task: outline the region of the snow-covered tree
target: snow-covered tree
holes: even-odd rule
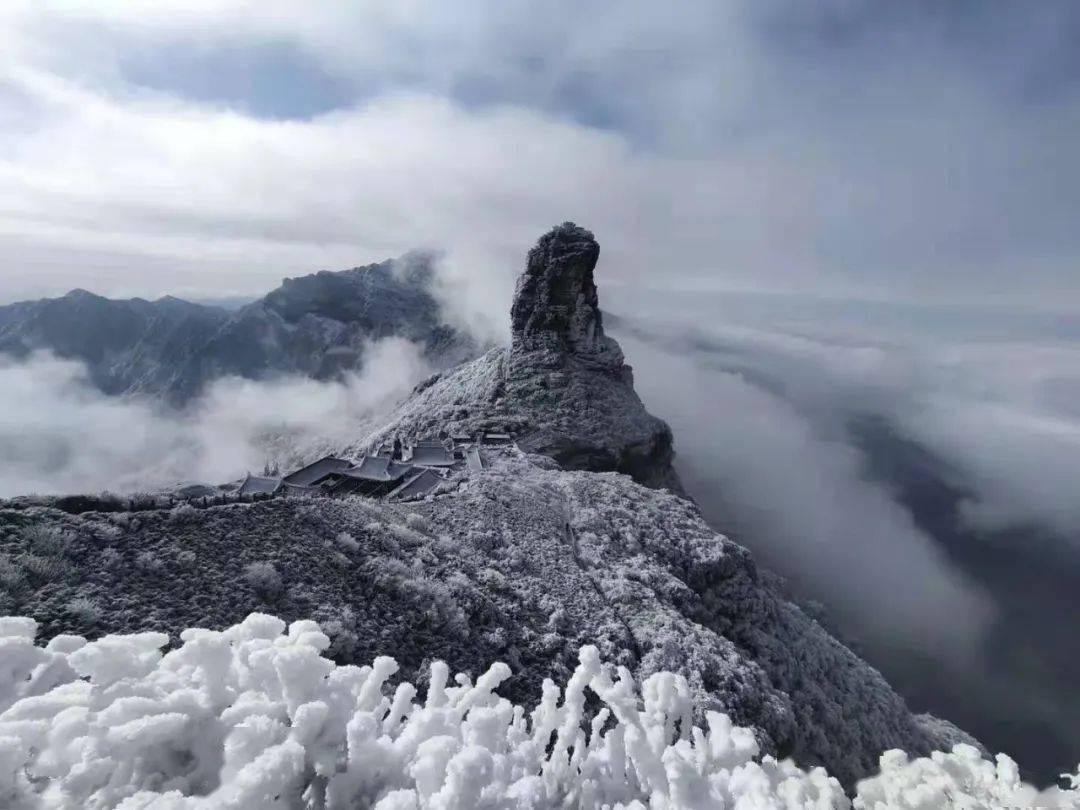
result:
[[[499,808],[814,808],[852,807],[838,782],[820,768],[807,770],[760,755],[752,731],[734,726],[725,714],[707,712],[705,729],[694,726],[691,690],[682,676],[657,672],[638,687],[628,671],[603,664],[595,647],[582,647],[576,670],[561,688],[548,680],[532,712],[499,697],[495,689],[512,674],[506,664],[494,664],[474,682],[435,662],[423,700],[410,682],[387,688],[398,665],[384,656],[365,667],[337,666],[322,655],[332,642],[314,621],[286,622],[255,613],[226,631],[187,629],[178,648],[163,653],[168,637],[158,632],[104,637],[94,642],[66,634],[35,647],[35,621],[17,617],[0,618],[0,806],[14,810],[109,808],[156,810],[373,807],[379,810]],[[989,763],[971,746],[957,745],[953,752],[911,761],[899,750],[883,754],[881,774],[858,785],[855,809],[916,808],[1079,807],[1080,790],[1039,791],[1021,783],[1015,763],[1003,756]],[[589,692],[598,710],[586,709]]]

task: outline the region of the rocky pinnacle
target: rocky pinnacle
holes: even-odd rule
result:
[[[594,360],[603,360],[616,365],[621,364],[622,356],[615,342],[604,335],[593,272],[599,255],[599,246],[591,232],[567,221],[542,236],[528,254],[525,271],[518,281],[511,311],[513,349],[522,351],[555,350]]]

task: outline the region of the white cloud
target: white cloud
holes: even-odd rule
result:
[[[945,558],[934,540],[918,529],[888,489],[865,479],[861,454],[840,435],[830,436],[794,404],[749,383],[738,374],[714,369],[686,351],[669,351],[623,336],[620,340],[635,365],[637,386],[647,405],[670,422],[675,432],[678,469],[709,520],[749,545],[766,565],[794,578],[798,592],[827,603],[846,632],[887,644],[960,658],[974,649],[993,610],[985,595]]]
[[[224,483],[249,471],[258,472],[267,460],[278,459],[285,463],[345,446],[370,430],[370,421],[386,411],[429,371],[415,345],[394,337],[371,345],[363,371],[338,383],[322,383],[296,377],[258,383],[229,377],[218,381],[184,413],[165,412],[144,401],[106,397],[93,387],[80,364],[39,354],[24,362],[0,361],[0,428],[0,454],[5,459],[0,472],[0,497],[26,493],[121,492],[142,491],[183,482]]]
[[[1018,527],[1048,528],[1080,546],[1080,500],[1076,496],[1076,483],[1080,478],[1080,420],[1025,407],[1017,403],[995,399],[969,400],[940,395],[927,399],[917,411],[901,414],[902,424],[913,435],[963,469],[975,494],[965,505],[963,516],[974,526],[990,529]],[[1074,383],[1080,383],[1080,364],[1076,365]]]
[[[685,343],[685,325],[660,327],[660,332],[685,350],[689,346],[704,372],[733,369],[779,392],[787,404],[831,436],[846,441],[846,419],[873,414],[887,418],[897,431],[935,453],[949,468],[937,471],[948,479],[950,469],[974,495],[964,514],[984,528],[1037,524],[1055,530],[1067,538],[1080,537],[1080,507],[1076,506],[1073,483],[1080,478],[1080,346],[1067,339],[1027,337],[1023,318],[996,320],[990,338],[971,339],[971,317],[955,312],[943,333],[923,329],[916,316],[905,316],[906,325],[896,332],[885,324],[858,327],[831,321],[821,312],[796,325],[766,324],[758,314],[755,326],[715,325],[688,314],[698,344]],[[1013,333],[1011,342],[998,336]]]
[[[1069,101],[1017,112],[986,92],[982,78],[950,63],[929,81],[916,48],[894,69],[866,71],[868,106],[843,103],[847,67],[826,65],[809,74],[760,27],[753,7],[692,4],[677,16],[643,4],[631,15],[608,7],[527,16],[517,4],[431,8],[423,4],[322,4],[231,2],[67,5],[63,11],[30,2],[5,6],[0,175],[6,193],[0,207],[0,300],[61,292],[75,285],[121,293],[263,291],[282,275],[349,266],[422,247],[444,249],[456,318],[498,329],[525,248],[549,225],[571,218],[595,230],[604,248],[602,279],[652,286],[739,287],[930,297],[978,294],[1062,305],[1073,293],[1072,197],[1071,133],[1080,108]],[[140,86],[125,73],[125,59],[181,50],[206,56],[277,42],[316,58],[327,75],[358,84],[354,105],[305,121],[274,121]],[[618,122],[602,129],[584,122],[607,115]],[[494,87],[490,102],[469,101],[487,85]]]

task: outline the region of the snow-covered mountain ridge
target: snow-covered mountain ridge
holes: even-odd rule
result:
[[[374,341],[395,335],[420,344],[426,360],[438,369],[453,365],[478,353],[474,340],[442,323],[439,306],[431,291],[432,269],[429,255],[411,254],[399,259],[337,272],[324,271],[283,281],[282,285],[263,297],[232,312],[218,307],[194,304],[176,298],[112,300],[79,289],[59,298],[22,302],[0,307],[0,353],[21,358],[38,349],[85,363],[90,380],[107,395],[146,395],[183,406],[204,392],[209,382],[231,376],[259,381],[292,374],[326,380],[363,367],[367,348]]]
[[[714,533],[690,502],[665,491],[646,489],[621,474],[559,471],[547,457],[508,455],[479,475],[461,474],[418,503],[390,504],[361,499],[278,499],[257,504],[126,513],[70,515],[53,509],[0,510],[0,569],[4,577],[0,613],[29,615],[39,621],[44,638],[71,631],[92,634],[154,629],[175,635],[188,626],[224,628],[256,610],[322,621],[333,642],[330,652],[339,662],[359,662],[392,653],[410,678],[434,657],[476,674],[495,660],[506,660],[516,672],[501,692],[520,701],[537,693],[543,678],[566,679],[582,644],[596,644],[605,657],[643,677],[665,669],[685,675],[700,706],[725,712],[757,732],[763,751],[793,756],[800,764],[824,764],[845,783],[872,772],[880,752],[894,747],[921,754],[967,738],[945,725],[916,718],[879,675],[775,591],[745,549]]]
[[[645,485],[682,491],[672,464],[674,454],[671,430],[666,423],[648,413],[634,389],[632,371],[616,341],[604,334],[594,275],[600,248],[590,231],[566,222],[545,234],[529,252],[524,272],[519,279],[511,311],[511,346],[492,350],[477,359],[428,379],[391,415],[385,426],[359,443],[355,449],[375,447],[392,437],[415,438],[442,431],[472,435],[484,432],[504,432],[514,436],[523,449],[555,458],[564,468],[624,472]]]

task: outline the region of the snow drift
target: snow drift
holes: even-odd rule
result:
[[[44,647],[35,646],[36,623],[24,617],[0,618],[0,805],[17,810],[114,807],[129,810],[187,810],[191,808],[489,808],[843,808],[852,806],[838,782],[819,767],[809,771],[759,754],[753,734],[717,712],[706,713],[706,729],[692,726],[692,694],[684,678],[670,673],[654,673],[639,689],[627,670],[603,665],[595,647],[582,647],[577,668],[561,689],[548,680],[532,713],[498,696],[495,691],[511,672],[497,662],[474,682],[464,674],[450,682],[445,664],[432,663],[425,699],[417,703],[417,687],[405,681],[387,695],[397,664],[385,656],[364,667],[337,666],[322,655],[331,642],[314,621],[286,622],[268,615],[255,614],[225,631],[186,629],[179,648],[163,653],[169,636],[151,632],[87,641],[79,636],[56,636]],[[969,746],[957,745],[951,753],[911,761],[899,750],[881,756],[882,774],[859,784],[854,808],[1079,807],[1080,791],[1054,789],[1041,793],[1020,782],[1015,764],[1003,755],[991,764]]]

